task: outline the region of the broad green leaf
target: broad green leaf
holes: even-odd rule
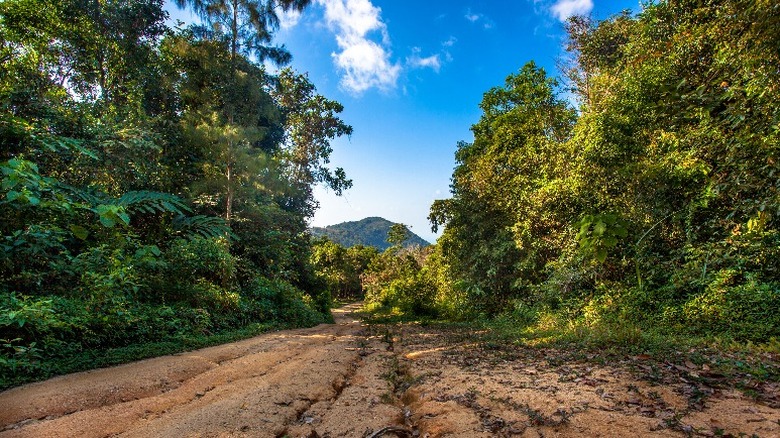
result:
[[[607,254],[607,249],[603,247],[601,247],[596,250],[595,257],[596,255],[596,260],[602,263],[606,260]]]
[[[6,195],[6,199],[10,202],[11,202],[17,199],[21,196],[21,193],[16,191],[9,191]]]
[[[116,215],[125,225],[129,225],[130,223],[130,216],[126,213],[125,213],[123,209],[118,209]]]
[[[76,225],[72,225],[69,227],[71,231],[77,238],[81,240],[85,240],[89,234],[88,230],[81,226]]]
[[[595,224],[593,232],[595,236],[602,236],[605,232],[607,228],[607,225],[602,221],[600,221]]]
[[[116,223],[115,221],[108,217],[103,215],[102,214],[99,218],[101,224],[105,226],[105,227],[112,228]]]

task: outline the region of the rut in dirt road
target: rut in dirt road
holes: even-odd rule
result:
[[[354,315],[357,305],[350,305],[333,312],[337,323],[312,328],[271,333],[243,341],[186,353],[147,360],[121,366],[64,376],[10,390],[0,394],[0,437],[95,437],[116,436],[139,437],[238,436],[266,437],[299,436],[365,436],[384,427],[403,424],[403,411],[399,408],[381,401],[381,395],[387,392],[388,384],[381,376],[389,355],[379,337],[371,337]]]

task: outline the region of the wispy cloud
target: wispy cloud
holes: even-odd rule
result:
[[[286,11],[278,7],[277,11],[277,15],[279,19],[279,24],[282,29],[288,29],[292,28],[296,26],[300,20],[301,16],[301,12],[293,9]]]
[[[470,22],[475,24],[479,23],[486,29],[491,29],[495,27],[495,23],[488,17],[484,14],[472,12],[472,9],[467,9],[466,14],[465,12],[464,18]]]
[[[555,17],[561,21],[565,21],[572,16],[589,14],[594,7],[593,0],[558,0],[551,6],[550,10]]]
[[[441,43],[442,49],[442,54],[446,62],[452,62],[454,58],[450,52],[450,50],[458,41],[456,37],[450,36],[449,38]]]
[[[415,47],[411,56],[407,58],[407,63],[410,67],[415,68],[430,68],[438,73],[441,68],[441,60],[439,54],[434,55],[426,57],[420,57],[421,50],[419,47]]]
[[[325,8],[325,17],[329,27],[334,31],[340,52],[331,54],[335,64],[342,74],[341,85],[347,91],[356,94],[360,94],[373,87],[384,90],[393,89],[396,85],[401,69],[400,65],[390,61],[390,41],[386,25],[381,18],[381,9],[373,5],[370,0],[315,0]],[[379,40],[371,39],[378,34]]]

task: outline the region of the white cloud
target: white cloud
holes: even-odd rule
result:
[[[593,8],[593,0],[557,0],[556,3],[551,6],[551,13],[561,21],[564,21],[573,16],[578,15],[584,15],[590,13]]]
[[[416,47],[413,50],[413,55],[407,58],[407,64],[414,68],[430,68],[439,73],[441,66],[441,62],[440,57],[438,54],[422,58],[420,55],[421,49]]]
[[[445,47],[452,47],[457,42],[457,38],[453,37],[455,36],[450,36],[450,38],[443,42],[442,41],[442,46]]]
[[[395,87],[402,67],[396,63],[391,62],[389,49],[390,41],[386,26],[381,17],[381,9],[373,5],[370,0],[315,0],[325,8],[325,18],[329,26],[335,33],[340,52],[331,54],[335,63],[342,73],[341,86],[350,92],[359,94],[373,87],[385,90]],[[377,31],[381,36],[381,41],[375,41],[369,36]]]
[[[470,9],[469,9],[465,15],[464,17],[469,21],[473,23],[479,20],[483,17],[481,16],[483,15],[479,14],[472,13]]]
[[[301,17],[301,12],[293,9],[286,11],[278,7],[277,14],[278,18],[281,29],[289,29],[295,27],[298,23]]]

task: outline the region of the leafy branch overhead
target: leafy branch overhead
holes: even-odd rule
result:
[[[330,142],[339,137],[352,135],[352,127],[343,122],[338,116],[344,109],[341,104],[316,93],[316,89],[306,75],[298,74],[288,68],[281,71],[273,95],[283,112],[286,135],[286,150],[295,178],[307,184],[322,183],[339,195],[352,186],[352,181],[347,179],[345,171],[341,168],[330,170],[327,166],[330,161],[330,156],[333,150]]]

